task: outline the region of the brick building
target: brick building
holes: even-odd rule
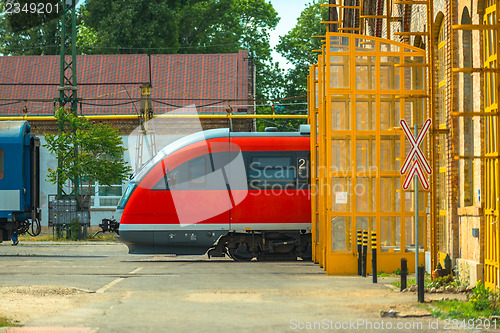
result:
[[[485,162],[480,158],[484,153],[484,117],[467,115],[466,113],[479,113],[489,106],[485,100],[484,75],[477,71],[459,71],[460,69],[481,68],[489,61],[484,58],[485,48],[483,37],[483,30],[470,30],[451,27],[459,25],[481,25],[485,17],[485,9],[489,6],[488,1],[444,1],[434,1],[433,37],[435,68],[435,118],[440,132],[437,139],[436,164],[435,170],[436,176],[436,235],[438,258],[442,265],[447,253],[452,259],[462,279],[467,280],[472,284],[479,280],[484,280],[485,246],[485,221],[484,210],[485,200],[484,193],[491,184],[485,184]],[[422,31],[421,22],[426,22],[425,6],[420,6],[420,10],[413,9],[410,28],[414,31]]]

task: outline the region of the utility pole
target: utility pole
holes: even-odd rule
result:
[[[62,0],[61,3],[62,12],[60,25],[61,29],[60,62],[60,83],[58,89],[60,97],[55,99],[59,107],[63,107],[69,104],[73,114],[77,115],[78,96],[77,92],[76,41],[77,32],[76,27],[76,4],[78,0]],[[78,198],[79,188],[79,179],[75,176],[74,183],[74,195]],[[58,183],[57,195],[58,199],[62,199],[62,185]],[[78,147],[75,147],[75,158],[78,154]],[[70,55],[69,61],[65,60],[67,55]],[[58,156],[58,166],[60,166],[60,156]],[[64,129],[59,127],[60,132]]]
[[[152,105],[151,98],[151,89],[152,87],[150,83],[145,83],[140,86],[141,90],[140,111],[140,126],[141,130],[138,134],[137,153],[136,167],[135,171],[139,171],[145,163],[149,161],[144,161],[143,154],[144,142],[145,140],[147,145],[147,139],[149,136],[149,145],[150,159],[153,158],[156,153],[155,133],[155,129],[150,129],[147,122],[153,118],[154,112]]]
[[[60,28],[61,34],[60,57],[60,82],[58,87],[59,97],[55,99],[58,108],[62,108],[69,105],[71,111],[76,117],[78,108],[77,77],[76,46],[77,29],[76,28],[76,5],[79,0],[61,0],[61,15]],[[62,236],[63,229],[66,225],[68,237],[70,232],[69,223],[78,223],[83,229],[83,233],[78,232],[79,236],[87,237],[87,225],[79,218],[75,218],[70,214],[67,218],[72,220],[64,220],[56,225],[56,232],[58,237]],[[63,184],[60,183],[62,162],[62,155],[60,151],[58,153],[58,167],[57,210],[61,211],[66,210],[73,211],[68,207],[61,206],[62,200]],[[73,195],[74,201],[69,200],[76,205],[76,212],[81,212],[84,203],[79,201],[80,193],[80,178],[77,174],[73,179]],[[74,151],[75,163],[78,163],[78,146],[74,145]],[[63,125],[59,124],[59,133],[64,131]]]

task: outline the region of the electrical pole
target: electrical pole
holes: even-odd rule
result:
[[[76,4],[78,0],[62,0],[61,3],[62,12],[60,25],[61,29],[60,62],[60,83],[58,88],[59,96],[56,100],[58,107],[63,107],[69,104],[73,114],[77,115],[78,96],[77,92],[76,41],[77,32],[76,27]],[[78,198],[79,188],[79,179],[75,176],[74,183],[74,195]],[[62,185],[58,181],[57,195],[58,199],[62,199]],[[74,153],[77,160],[78,151],[78,147],[75,147]],[[61,166],[60,156],[58,156],[58,166]],[[65,59],[67,55],[70,55],[69,60]],[[59,129],[60,133],[63,129],[60,125]]]
[[[58,88],[59,96],[55,101],[59,109],[68,106],[73,114],[77,117],[78,107],[77,78],[76,45],[77,30],[76,27],[76,5],[79,0],[61,0],[61,11],[60,30],[61,35],[60,56],[60,82]],[[68,223],[72,224],[76,221],[81,228],[83,225],[83,233],[80,235],[80,227],[78,231],[79,236],[87,237],[87,229],[82,220],[75,218],[71,214],[67,218],[72,219],[57,225],[56,232],[58,237],[62,236],[63,229],[66,225],[67,236],[71,235]],[[62,154],[59,150],[58,155],[57,194],[58,210],[68,210],[68,207],[63,208],[62,201],[63,185],[61,182]],[[75,201],[70,200],[76,205],[76,212],[81,212],[85,202],[80,202],[80,178],[77,174],[73,179],[73,187],[72,197]],[[78,147],[75,143],[73,154],[74,154],[74,163],[78,164]],[[59,123],[59,134],[65,130],[64,125]]]

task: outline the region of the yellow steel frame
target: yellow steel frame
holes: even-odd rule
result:
[[[500,223],[499,219],[500,205],[500,181],[499,156],[500,138],[498,134],[499,118],[498,99],[500,86],[499,88],[498,54],[500,54],[500,46],[498,42],[499,25],[499,20],[497,8],[499,8],[500,0],[489,0],[485,12],[483,24],[489,26],[497,26],[492,29],[487,30],[483,30],[484,52],[484,68],[491,69],[495,71],[485,74],[484,94],[485,98],[485,112],[490,114],[486,116],[484,129],[485,133],[485,139],[484,152],[486,157],[483,161],[485,169],[484,217],[485,221],[485,242],[484,247],[485,253],[484,274],[486,287],[498,288],[500,284]]]
[[[319,216],[318,245],[317,244],[318,262],[319,264],[325,271],[327,267],[326,258],[327,246],[326,248],[327,238],[327,231],[326,226],[322,217],[326,209],[326,198],[323,196],[319,196],[319,193],[325,185],[325,171],[322,166],[326,164],[326,147],[325,149],[326,137],[325,129],[322,125],[326,120],[326,113],[319,110],[324,110],[326,105],[325,96],[326,69],[325,58],[325,52],[326,46],[322,44],[322,53],[318,58],[318,114],[317,123],[318,137],[317,141],[318,151],[316,162],[318,175],[318,184],[319,188],[313,194],[318,205]]]
[[[318,174],[319,168],[317,163],[319,146],[318,139],[318,111],[319,95],[318,64],[310,66],[310,72],[308,78],[308,101],[309,119],[311,131],[311,155],[310,159],[311,163],[311,193],[317,193],[319,186],[319,179]],[[316,263],[320,263],[321,259],[321,249],[319,245],[319,216],[320,206],[317,200],[319,196],[313,196],[311,201],[312,245],[312,260]]]
[[[436,233],[437,257],[438,261],[442,261],[445,257],[447,252],[447,213],[448,208],[446,179],[447,175],[447,156],[446,152],[447,132],[437,134],[436,151],[436,160],[435,165],[436,181],[435,186],[440,190],[435,192],[434,198],[436,202]],[[437,127],[441,130],[447,130],[446,105],[446,85],[447,81],[446,76],[446,51],[445,49],[448,39],[446,35],[446,23],[443,19],[441,23],[438,34],[437,61],[437,82],[438,102],[435,119]]]
[[[312,219],[319,217],[319,234],[314,245],[315,261],[322,265],[328,274],[353,274],[357,273],[356,256],[356,229],[367,229],[379,233],[379,270],[392,271],[399,267],[401,257],[407,258],[409,268],[414,270],[412,248],[414,234],[413,215],[413,203],[411,191],[400,191],[405,176],[400,176],[399,169],[405,157],[405,136],[399,125],[399,119],[405,119],[410,123],[421,124],[428,115],[425,99],[428,97],[426,79],[427,66],[423,66],[426,55],[424,50],[401,43],[374,37],[326,32],[326,42],[318,59],[318,111],[311,107],[310,120],[312,127],[318,126],[316,141],[312,130],[311,137],[311,150],[319,150],[311,158],[318,186],[317,191],[312,191]],[[419,253],[423,262],[427,241],[426,214],[424,208],[426,193],[422,192],[419,210],[422,223],[420,244],[424,244]]]

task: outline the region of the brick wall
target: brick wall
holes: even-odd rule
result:
[[[463,173],[465,161],[461,160],[458,174],[460,202],[458,203],[459,237],[460,244],[459,255],[462,260],[469,261],[469,265],[475,263],[479,265],[484,262],[484,229],[482,203],[479,199],[479,192],[484,194],[482,181],[484,172],[480,159],[475,159],[473,170],[473,192],[472,205],[467,206],[463,199],[466,180]],[[458,65],[464,67],[464,51],[472,50],[472,57],[471,62],[473,67],[482,67],[482,33],[474,30],[471,35],[471,42],[463,38],[463,32],[457,33],[459,43],[455,53],[460,61]],[[463,102],[466,98],[465,94],[465,88],[460,77],[457,85],[459,89],[456,102],[461,111],[481,111],[484,107],[483,102],[484,98],[482,89],[483,81],[479,73],[473,73],[472,78],[472,98],[471,109],[466,110]],[[482,1],[460,0],[456,5],[456,24],[466,24],[463,14],[466,7],[469,13],[472,24],[481,24],[483,15]],[[481,136],[483,117],[474,117],[472,121],[473,131],[473,146],[468,155],[482,155],[482,141]],[[465,120],[461,117],[457,133],[458,139],[458,152],[463,155],[466,150],[466,145],[471,143],[465,136]],[[479,237],[473,237],[472,232],[475,228],[479,229]]]
[[[163,127],[168,129],[168,134],[188,134],[199,129],[198,121],[200,122],[203,130],[218,128],[229,128],[230,126],[229,120],[225,119],[192,119],[170,119],[166,118]],[[96,122],[108,123],[119,130],[122,135],[129,135],[139,124],[138,120],[105,120],[101,121],[93,120],[91,122],[98,123]],[[59,131],[55,121],[30,121],[31,126],[34,133],[40,135],[47,133],[55,134]],[[246,131],[254,131],[254,121],[251,119],[233,119],[233,131],[237,132]],[[162,129],[161,124],[158,129]]]

